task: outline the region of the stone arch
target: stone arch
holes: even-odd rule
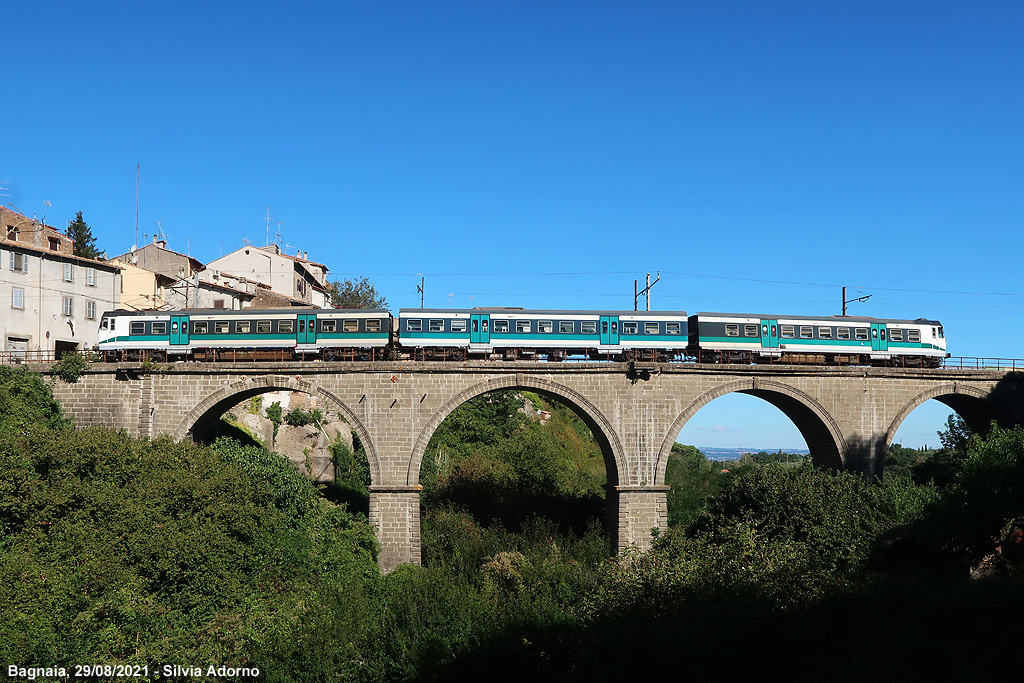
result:
[[[250,397],[273,391],[282,390],[302,392],[318,397],[334,407],[341,414],[356,433],[365,448],[370,467],[371,484],[382,481],[381,465],[375,444],[367,428],[353,410],[335,395],[315,383],[304,380],[299,376],[267,375],[250,377],[244,376],[216,390],[190,409],[171,436],[176,442],[192,436],[194,428],[210,415],[219,416],[230,407]]]
[[[478,383],[460,392],[445,402],[422,428],[416,438],[408,466],[406,485],[413,486],[419,485],[419,471],[426,448],[433,434],[440,425],[456,408],[474,397],[500,389],[522,389],[535,391],[552,396],[570,405],[584,421],[595,435],[605,456],[609,488],[618,484],[619,472],[624,471],[625,462],[622,444],[617,433],[605,415],[590,401],[580,393],[563,385],[535,376],[518,373],[494,378]]]
[[[887,451],[902,423],[915,409],[927,401],[934,399],[944,404],[962,417],[972,432],[983,435],[988,432],[992,421],[1004,426],[1013,423],[995,403],[991,402],[991,392],[973,385],[953,382],[924,390],[909,401],[892,421],[886,433],[883,452]]]
[[[834,419],[813,397],[783,382],[754,378],[733,381],[716,387],[692,400],[673,422],[660,448],[657,469],[657,483],[664,483],[668,459],[673,443],[684,425],[703,407],[715,399],[730,393],[743,393],[763,399],[783,412],[796,426],[807,443],[816,463],[830,468],[841,469],[845,466],[846,441]]]

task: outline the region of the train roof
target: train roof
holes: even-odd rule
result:
[[[612,315],[616,316],[639,315],[659,316],[663,315],[687,317],[686,311],[641,311],[619,310],[553,310],[527,309],[512,307],[483,307],[468,309],[404,308],[399,311],[400,315],[423,313],[428,314],[434,313],[439,314],[485,314],[494,313],[555,316],[562,315]]]
[[[324,314],[367,313],[385,315],[390,315],[388,309],[378,308],[366,308],[350,309],[290,307],[288,308],[267,308],[219,309],[211,308],[162,310],[164,311],[135,311],[123,309],[118,309],[106,312],[103,316],[147,316],[154,317],[174,315],[174,316],[227,315],[248,314],[254,316],[264,315],[305,314],[309,315]]]
[[[827,321],[839,324],[846,322],[883,323],[942,325],[939,321],[921,318],[911,320],[907,319],[877,318],[861,316],[841,316],[837,315],[825,316],[787,315],[710,312],[698,312],[690,317],[710,316],[721,317],[756,318],[763,320],[796,320]]]

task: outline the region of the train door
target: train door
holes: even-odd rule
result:
[[[172,315],[170,319],[170,334],[169,341],[171,346],[180,345],[189,345],[189,316],[178,316]]]
[[[471,314],[470,327],[470,342],[486,344],[490,343],[490,327],[489,314]]]
[[[317,322],[315,314],[299,314],[297,317],[297,344],[311,344],[316,342],[316,326]]]
[[[775,349],[779,348],[779,344],[778,325],[777,320],[760,320],[761,330],[761,340],[762,348],[771,348]]]
[[[600,343],[603,345],[619,345],[619,323],[618,316],[600,316]]]
[[[885,324],[871,324],[871,335],[872,351],[883,351],[887,350],[887,333]]]

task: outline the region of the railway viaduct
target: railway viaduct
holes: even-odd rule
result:
[[[607,465],[609,521],[616,551],[631,545],[648,548],[653,527],[665,528],[667,520],[665,473],[668,454],[681,428],[700,408],[716,398],[734,391],[757,396],[780,408],[801,431],[817,464],[878,475],[883,455],[904,418],[921,403],[935,398],[958,412],[975,432],[984,432],[993,421],[1005,425],[1024,423],[1024,373],[982,370],[660,364],[477,362],[453,363],[405,362],[333,363],[315,362],[214,364],[181,362],[154,368],[138,364],[94,364],[76,384],[55,383],[55,395],[77,426],[104,425],[144,438],[165,434],[184,440],[238,402],[267,391],[290,390],[313,394],[321,405],[342,415],[364,444],[371,470],[370,518],[377,530],[382,570],[420,561],[419,470],[432,433],[451,411],[470,398],[493,390],[519,388],[545,394],[573,407],[599,440]]]

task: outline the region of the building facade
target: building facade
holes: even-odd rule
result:
[[[98,341],[98,326],[102,313],[119,307],[121,288],[120,268],[115,264],[74,256],[74,242],[53,227],[0,207],[0,339],[3,345],[0,354],[7,356],[48,358],[69,351],[92,349]]]
[[[206,270],[199,274],[200,280],[215,283],[225,274],[230,273],[232,278],[239,278],[265,285],[274,293],[295,301],[320,308],[330,307],[329,287],[326,279],[328,270],[325,265],[308,260],[305,256],[291,256],[283,253],[278,245],[259,247],[248,245],[207,264]]]

